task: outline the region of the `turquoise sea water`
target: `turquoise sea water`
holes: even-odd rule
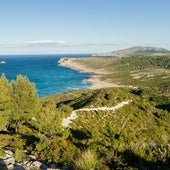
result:
[[[61,55],[24,55],[4,56],[0,55],[0,62],[5,60],[6,64],[0,64],[0,74],[5,73],[6,77],[10,80],[15,79],[18,74],[21,74],[28,77],[30,81],[35,83],[37,88],[39,97],[43,97],[62,92],[69,91],[75,89],[84,89],[89,88],[90,84],[83,81],[85,79],[87,79],[91,76],[88,74],[80,73],[77,71],[67,68],[58,66],[57,64],[59,59],[62,57],[86,57],[90,56],[88,54],[80,55],[63,55],[59,54]]]

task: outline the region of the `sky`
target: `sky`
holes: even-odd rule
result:
[[[135,46],[151,46],[162,47],[170,50],[170,0],[0,0],[0,54],[59,54],[94,53],[103,53],[124,48]]]

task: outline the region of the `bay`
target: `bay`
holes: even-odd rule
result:
[[[86,89],[91,85],[83,80],[90,78],[90,74],[81,73],[77,71],[67,68],[59,66],[58,67],[58,62],[61,57],[87,57],[91,55],[87,54],[60,54],[58,55],[8,55],[4,56],[0,55],[0,62],[5,60],[6,64],[0,64],[0,75],[4,72],[9,81],[10,81],[17,78],[15,77],[20,74],[28,77],[30,81],[35,83],[39,97],[43,97],[52,95],[58,93],[64,92],[77,89],[76,90]]]

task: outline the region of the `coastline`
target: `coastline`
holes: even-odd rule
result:
[[[102,81],[101,78],[104,74],[105,75],[110,73],[105,70],[101,69],[96,69],[88,67],[86,67],[83,63],[79,62],[84,58],[79,59],[81,58],[62,58],[58,61],[58,65],[64,67],[68,67],[68,68],[76,70],[83,73],[87,73],[91,74],[91,77],[88,79],[84,80],[84,81],[89,83],[92,84],[89,88],[90,89],[98,89],[102,88],[117,87],[123,87],[123,85],[116,84],[108,81],[106,80],[107,81]]]

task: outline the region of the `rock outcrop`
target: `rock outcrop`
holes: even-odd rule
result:
[[[12,151],[8,150],[5,149],[4,152],[4,156],[0,156],[0,170],[37,170],[35,169],[44,170],[68,170],[67,167],[63,166],[64,167],[58,167],[57,164],[48,164],[48,165],[36,159],[34,156],[30,155],[25,155],[25,157],[29,157],[29,161],[27,161],[19,163],[15,160],[14,155],[14,153]]]

